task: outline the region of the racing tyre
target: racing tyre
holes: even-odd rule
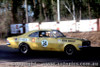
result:
[[[77,51],[75,47],[71,45],[67,45],[69,46],[66,46],[64,52],[65,50],[66,55],[71,56],[75,55]]]
[[[30,49],[28,45],[24,43],[25,44],[20,45],[19,49],[20,53],[24,54],[28,54],[30,51]]]

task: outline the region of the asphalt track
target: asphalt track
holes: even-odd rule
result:
[[[54,63],[52,62],[57,63],[64,63],[62,62],[67,63],[69,62],[82,63],[86,62],[85,63],[87,62],[94,63],[98,63],[99,67],[100,65],[100,47],[97,47],[85,48],[80,52],[76,55],[72,57],[68,56],[67,56],[62,52],[57,52],[43,51],[31,51],[30,54],[24,55],[19,53],[18,49],[14,49],[10,48],[5,45],[0,45],[0,62],[26,62],[41,63],[48,63],[46,62],[50,63],[50,62]]]

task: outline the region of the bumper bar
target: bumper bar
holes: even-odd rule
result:
[[[6,45],[10,45],[10,43],[6,43]]]

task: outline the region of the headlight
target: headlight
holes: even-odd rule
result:
[[[83,41],[82,44],[82,46],[90,46],[91,44],[91,42],[89,41]]]
[[[10,45],[9,41],[7,40],[6,39],[6,44],[9,45]]]

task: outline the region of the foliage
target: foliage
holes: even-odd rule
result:
[[[9,3],[11,3],[11,1],[9,0],[9,2],[8,4],[8,1],[6,0],[0,0],[0,37],[3,37],[7,35],[7,32],[9,32],[10,26],[10,25],[13,21],[12,16],[11,10],[10,12],[11,8],[10,10],[11,5]]]
[[[93,19],[100,18],[100,0],[60,0],[60,14],[61,20],[72,20],[73,18],[71,14],[72,12],[73,15],[73,5],[72,1],[74,2],[75,8],[75,14],[76,20],[85,19]],[[0,0],[0,31],[1,31],[0,33],[6,32],[6,33],[8,32],[10,27],[9,28],[10,24],[26,23],[24,22],[26,22],[25,11],[25,0]],[[29,16],[28,14],[29,23],[31,22],[35,22],[35,21],[39,22],[46,21],[57,21],[57,0],[27,0],[28,8],[28,12]],[[69,8],[71,12],[71,13],[68,10],[68,9],[65,8],[65,5]]]
[[[73,18],[69,11],[65,8],[64,4],[65,4],[69,7],[71,12],[73,13],[73,6],[72,1],[74,2],[75,6],[75,14],[76,20],[79,19],[79,20],[82,19],[90,19],[99,18],[100,16],[100,7],[99,9],[100,5],[100,1],[98,0],[60,0],[60,10],[61,20],[72,20]],[[28,9],[28,14],[30,14],[28,17],[29,17],[29,22],[33,22],[38,21],[38,22],[47,21],[57,21],[57,0],[27,0],[28,7],[29,6],[31,7],[29,8]],[[12,12],[14,23],[22,23],[26,21],[25,18],[26,20],[25,15],[25,7],[21,7],[26,5],[24,3],[25,0],[9,0],[8,3],[9,3],[13,6],[11,6],[12,10]],[[2,2],[7,0],[1,0]],[[32,14],[33,12],[33,15],[30,15]]]

